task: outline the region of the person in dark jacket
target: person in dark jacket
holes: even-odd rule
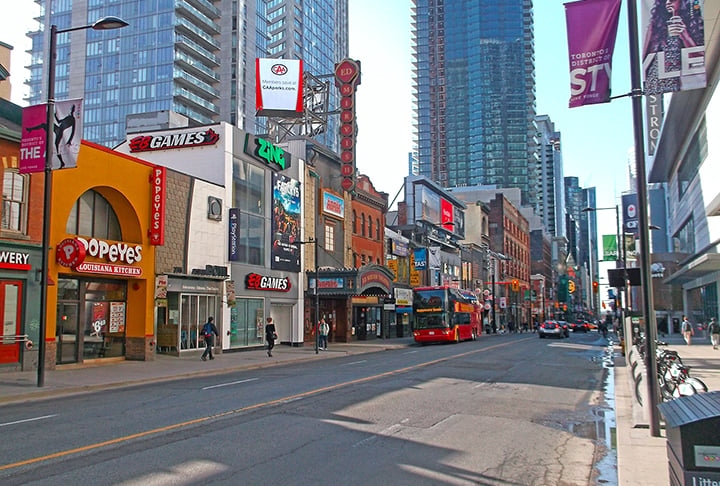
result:
[[[205,340],[206,349],[205,350],[201,357],[202,361],[206,361],[208,357],[212,361],[214,358],[212,350],[214,343],[214,337],[219,335],[218,331],[213,321],[214,321],[213,317],[208,317],[208,321],[204,325],[202,329],[202,334]]]
[[[268,344],[267,353],[268,357],[272,357],[272,350],[274,347],[277,336],[275,325],[271,316],[266,319],[265,334],[266,340]]]

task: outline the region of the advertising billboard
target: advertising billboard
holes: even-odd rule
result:
[[[303,111],[303,64],[302,60],[256,58],[256,115],[261,116],[301,117]]]
[[[273,173],[273,207],[272,222],[273,242],[271,252],[271,269],[295,272],[300,271],[300,247],[295,243],[299,240],[300,200],[300,185],[299,181],[278,173]]]

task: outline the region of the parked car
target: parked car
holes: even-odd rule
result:
[[[540,339],[547,337],[556,337],[561,339],[568,336],[567,327],[563,327],[563,326],[560,322],[553,320],[545,320],[538,328],[538,334]]]
[[[590,329],[590,326],[588,322],[581,319],[578,319],[570,324],[570,328],[574,333],[577,332],[587,333]]]

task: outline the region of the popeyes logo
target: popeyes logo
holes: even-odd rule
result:
[[[74,238],[67,238],[57,245],[56,252],[56,261],[61,265],[72,269],[84,261],[86,254],[84,246],[80,244],[78,240]]]
[[[106,241],[93,238],[89,239],[79,237],[65,239],[57,246],[56,253],[56,260],[61,265],[70,268],[75,268],[83,263],[87,255],[113,263],[119,262],[131,265],[142,260],[142,246],[138,245],[130,245],[122,242],[110,243]]]

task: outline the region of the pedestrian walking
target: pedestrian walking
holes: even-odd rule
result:
[[[206,361],[208,359],[213,360],[214,358],[212,350],[214,343],[214,337],[219,335],[218,331],[213,321],[214,321],[213,317],[208,317],[207,321],[204,325],[202,329],[201,333],[205,340],[205,344],[206,348],[201,357],[202,361]]]
[[[712,318],[708,326],[707,332],[710,336],[711,342],[714,350],[717,350],[720,343],[720,325],[715,318]]]
[[[274,322],[272,317],[268,317],[266,320],[265,333],[266,340],[268,344],[267,353],[268,357],[272,357],[272,349],[274,348],[275,342],[277,339],[277,334]]]
[[[320,341],[319,345],[320,349],[327,350],[328,341],[328,337],[330,329],[329,324],[322,317],[319,322],[319,335]]]
[[[692,336],[694,335],[694,330],[692,325],[688,319],[687,316],[683,316],[683,319],[681,327],[681,331],[684,339],[687,345],[691,345]]]

